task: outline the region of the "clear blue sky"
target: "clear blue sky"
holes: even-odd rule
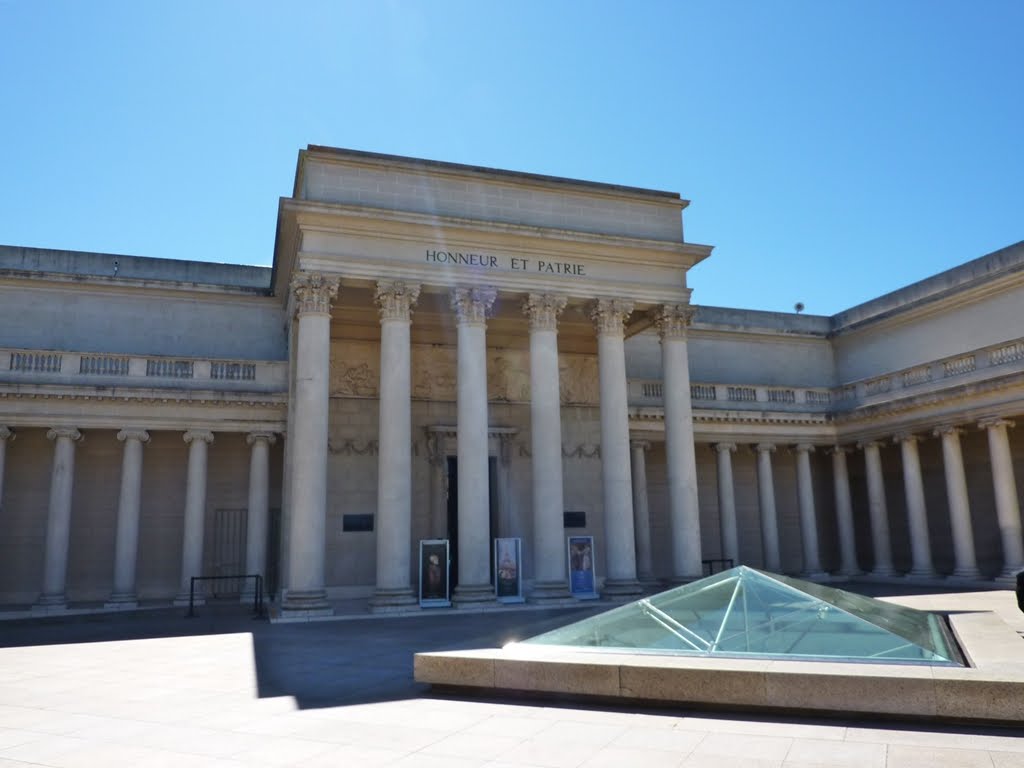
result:
[[[695,303],[788,311],[801,300],[809,313],[830,314],[1024,238],[1024,2],[938,0],[580,2],[197,2],[0,0],[0,243],[254,264],[271,262],[278,198],[290,194],[298,149],[312,143],[676,191],[693,202],[685,214],[686,240],[717,246],[711,258],[689,275]]]

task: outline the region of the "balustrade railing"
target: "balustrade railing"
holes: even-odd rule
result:
[[[82,374],[112,376],[129,376],[129,358],[112,356],[89,356],[83,355],[80,360],[79,372]]]
[[[61,372],[62,362],[62,355],[58,353],[36,352],[10,352],[10,370],[17,371],[51,373]]]
[[[238,389],[249,388],[255,391],[284,391],[287,387],[287,363],[282,361],[241,361],[86,353],[46,350],[0,349],[0,377],[10,381],[73,384],[80,378],[82,384],[94,385],[97,378],[118,380],[126,386],[159,387],[202,387]],[[655,396],[661,398],[660,388]]]
[[[943,362],[943,367],[944,377],[956,376],[971,372],[976,369],[976,356],[972,354]]]
[[[796,403],[796,394],[794,389],[767,389],[767,401],[773,403]]]

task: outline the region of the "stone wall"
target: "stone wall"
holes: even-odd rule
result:
[[[15,289],[0,285],[0,302],[7,317],[18,318],[18,322],[0,323],[0,347],[106,353],[260,360],[283,360],[287,358],[286,347],[285,315],[279,300],[269,297],[236,297],[213,293],[169,294],[83,284],[70,288],[64,285],[46,286],[36,282],[30,287],[22,283]]]

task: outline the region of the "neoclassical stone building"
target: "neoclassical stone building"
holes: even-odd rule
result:
[[[417,543],[425,538],[450,540],[455,605],[494,601],[492,540],[521,536],[525,591],[532,600],[567,599],[566,534],[593,535],[596,571],[604,594],[633,594],[656,581],[692,580],[716,559],[813,577],[1003,580],[1024,567],[1018,476],[1024,473],[1024,438],[1012,428],[1024,404],[1024,242],[828,318],[691,305],[687,271],[712,251],[683,239],[683,199],[670,193],[312,146],[300,153],[293,195],[281,199],[272,269],[15,247],[0,247],[0,606],[45,611],[181,600],[193,576],[260,572],[291,617],[329,612],[331,598],[366,597],[381,611],[414,604],[419,578]]]

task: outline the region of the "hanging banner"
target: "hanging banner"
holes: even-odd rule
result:
[[[449,590],[449,541],[445,539],[420,540],[420,550],[419,571],[420,575],[419,602],[421,607],[439,607],[451,605]]]
[[[507,603],[517,603],[526,601],[522,595],[521,572],[521,538],[495,538],[494,543],[494,556],[495,588],[496,599],[500,602]]]
[[[596,588],[596,580],[594,566],[593,536],[569,536],[568,542],[569,582],[571,595],[580,599],[594,599],[599,597]]]

